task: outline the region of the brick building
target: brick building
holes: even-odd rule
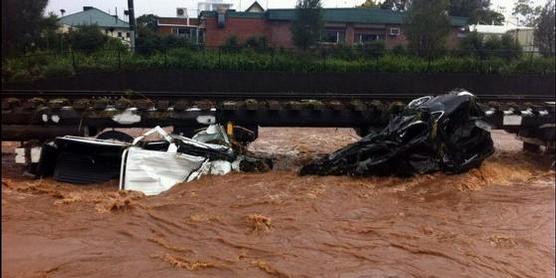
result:
[[[270,45],[278,47],[294,48],[290,31],[291,23],[295,16],[295,9],[270,9],[265,11],[249,12],[241,12],[230,10],[220,13],[213,11],[202,12],[200,16],[200,27],[204,32],[204,44],[209,47],[216,47],[222,45],[230,36],[236,36],[241,42],[252,36],[262,36],[266,37]],[[325,23],[325,29],[322,39],[322,44],[338,44],[343,43],[349,45],[374,41],[384,41],[387,48],[392,48],[398,45],[404,45],[408,43],[402,26],[404,13],[381,9],[351,8],[328,8],[323,10],[323,16]],[[448,41],[448,47],[455,48],[459,39],[464,35],[464,28],[467,24],[467,17],[451,17],[451,30]]]
[[[160,33],[165,34],[172,34],[176,36],[188,39],[196,43],[203,43],[203,30],[199,26],[199,18],[179,17],[157,17],[157,26]]]

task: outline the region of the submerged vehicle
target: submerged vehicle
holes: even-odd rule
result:
[[[305,175],[386,175],[407,176],[432,172],[440,170],[451,173],[458,173],[480,165],[482,161],[494,152],[493,142],[490,135],[490,126],[485,120],[485,114],[478,105],[474,96],[467,92],[461,92],[437,96],[428,96],[416,99],[410,102],[402,112],[391,119],[386,127],[377,133],[371,133],[360,140],[327,156],[312,162],[301,169],[300,174]]]

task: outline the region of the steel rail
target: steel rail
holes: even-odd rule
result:
[[[212,99],[216,100],[235,99],[339,99],[365,99],[388,100],[408,100],[428,94],[426,93],[419,94],[411,93],[383,93],[379,92],[357,93],[324,93],[302,92],[194,92],[164,91],[104,91],[82,90],[2,90],[0,93],[1,99],[10,98],[30,98],[34,97],[75,99],[82,98],[118,98],[122,97],[139,98],[168,99]],[[555,95],[523,94],[510,94],[477,94],[478,98],[483,101],[556,101]]]

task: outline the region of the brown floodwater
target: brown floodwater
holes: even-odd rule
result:
[[[260,277],[271,276],[294,277],[553,277],[555,270],[555,202],[554,171],[550,169],[551,157],[540,157],[520,152],[520,143],[504,132],[493,132],[498,151],[478,169],[459,175],[434,174],[411,178],[372,178],[297,176],[295,170],[308,160],[357,140],[355,133],[347,129],[283,129],[267,128],[261,130],[259,139],[249,147],[257,154],[276,158],[278,171],[260,174],[235,173],[224,176],[208,176],[190,183],[178,185],[158,196],[147,197],[135,192],[116,190],[117,181],[91,186],[78,186],[56,182],[50,179],[32,180],[21,176],[22,169],[12,163],[11,145],[3,143],[2,168],[2,277],[65,277],[69,276],[172,277],[206,276],[213,277]]]

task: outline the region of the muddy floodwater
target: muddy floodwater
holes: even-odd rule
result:
[[[158,196],[147,197],[135,192],[117,192],[117,181],[91,186],[78,186],[56,182],[50,179],[34,180],[22,176],[20,168],[13,164],[12,144],[2,144],[2,277],[113,277],[265,277],[269,276],[288,277],[554,277],[555,267],[555,180],[550,158],[523,153],[517,140],[507,133],[495,131],[493,135],[498,151],[478,169],[459,175],[436,174],[405,179],[297,176],[295,170],[314,157],[334,150],[358,139],[350,129],[283,129],[267,128],[260,131],[260,138],[250,146],[252,151],[276,159],[276,171],[262,174],[237,173],[224,176],[208,176],[191,183],[179,185]]]

